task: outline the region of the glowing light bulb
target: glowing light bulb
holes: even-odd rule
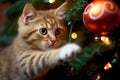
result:
[[[71,35],[71,37],[72,39],[76,39],[77,37],[77,33],[73,32]]]
[[[96,40],[94,41],[98,41],[99,39],[99,37],[97,35],[94,39]]]
[[[96,80],[100,80],[101,77],[100,74],[98,74]]]
[[[105,43],[106,45],[110,45],[111,41],[110,43],[109,37],[105,36],[101,36],[101,41]]]
[[[109,61],[104,67],[105,70],[108,70],[113,67],[112,66]]]
[[[54,3],[56,1],[54,0],[49,0],[49,3]]]

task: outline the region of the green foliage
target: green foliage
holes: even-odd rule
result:
[[[85,7],[88,2],[88,0],[74,0],[72,6],[71,4],[66,12],[66,20],[68,23],[72,23],[73,24],[77,21],[83,20],[82,19],[82,17],[83,11]],[[79,15],[78,16],[78,14],[79,14]]]
[[[74,1],[71,0],[73,3],[69,5],[67,10],[65,14],[66,18],[65,16],[67,24],[70,26],[69,40],[70,43],[71,41],[71,34],[74,26],[77,21],[81,21],[82,23],[83,16],[82,18],[83,12],[83,11],[85,7],[88,2],[88,0],[72,0]],[[79,15],[78,16],[78,14],[79,14]],[[82,25],[81,24],[81,26],[82,26]]]
[[[9,0],[0,0],[0,3],[4,3],[8,1]]]
[[[2,33],[0,35],[0,44],[3,46],[5,46],[11,43],[13,39],[13,38],[17,33],[17,26],[18,28],[17,20],[21,13],[24,5],[25,3],[25,1],[21,1],[23,0],[16,2],[16,3],[7,9],[6,8],[5,14],[7,18],[7,20],[3,27]]]
[[[108,50],[113,49],[114,45],[113,43],[112,46],[113,47],[111,47],[100,42],[96,42],[98,43],[92,43],[82,50],[82,52],[75,56],[75,57],[70,63],[70,65],[74,67],[75,69],[79,71],[80,70],[85,66],[86,66],[91,59],[96,55],[102,56],[104,52]]]

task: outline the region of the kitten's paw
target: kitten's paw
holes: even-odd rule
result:
[[[72,43],[70,43],[66,45],[61,48],[60,58],[61,60],[65,60],[69,59],[75,55],[79,52],[80,52],[81,48],[76,44]]]

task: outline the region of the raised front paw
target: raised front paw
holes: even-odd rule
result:
[[[61,48],[60,57],[61,60],[66,60],[71,58],[75,55],[81,51],[80,45],[79,47],[78,45],[74,43],[70,43],[66,45]]]

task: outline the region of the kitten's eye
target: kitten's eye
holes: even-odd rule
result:
[[[54,34],[59,35],[61,34],[61,29],[58,28],[56,31],[57,32]]]
[[[46,35],[47,33],[47,29],[46,28],[43,28],[39,29],[39,31],[42,35]]]

